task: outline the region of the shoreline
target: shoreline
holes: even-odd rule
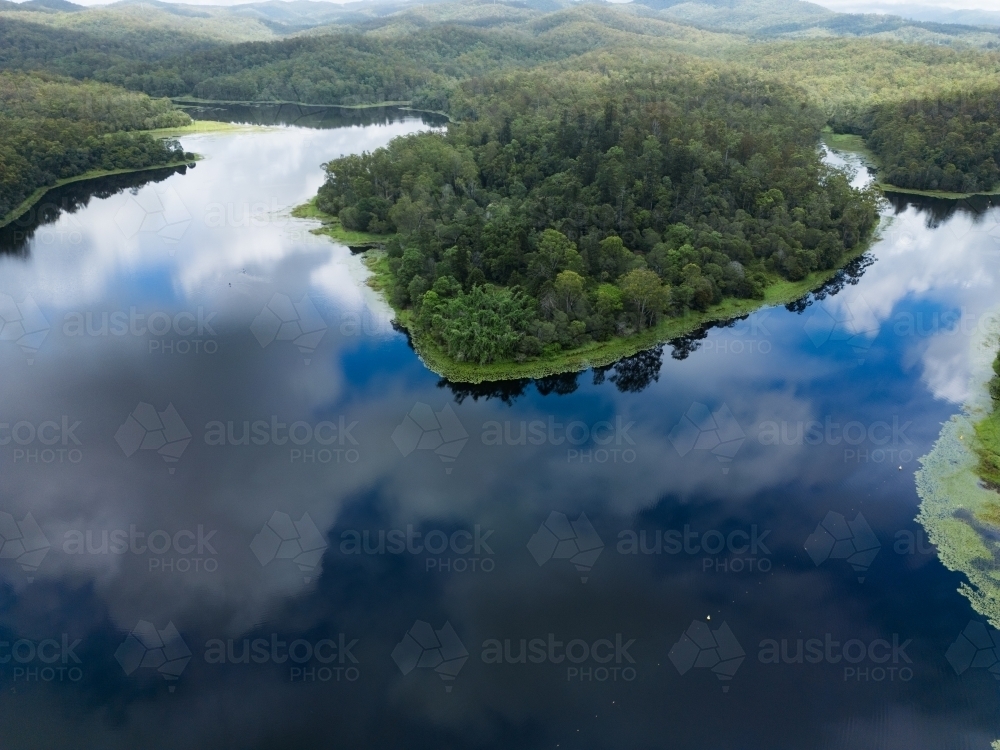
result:
[[[93,170],[71,177],[58,180],[52,185],[41,187],[37,189],[17,207],[0,220],[0,229],[9,225],[25,214],[51,190],[70,184],[116,175],[175,168],[188,165],[200,159],[197,154],[194,160],[184,160],[153,166],[112,170]]]
[[[363,263],[371,273],[366,284],[382,295],[383,301],[393,309],[396,322],[408,332],[414,350],[425,366],[434,373],[451,381],[475,384],[527,378],[535,379],[570,372],[579,372],[595,367],[605,366],[690,333],[707,324],[734,319],[761,309],[791,303],[817,289],[841,272],[849,263],[865,254],[879,237],[880,230],[890,220],[883,216],[871,236],[850,253],[837,268],[810,274],[806,279],[796,282],[779,280],[767,287],[763,300],[730,298],[704,312],[690,312],[679,318],[666,318],[655,326],[626,338],[614,338],[608,341],[596,342],[546,358],[521,362],[511,361],[486,365],[454,361],[435,343],[417,339],[412,330],[411,311],[398,309],[391,305],[383,291],[391,281],[391,274],[379,245],[391,236],[348,232],[316,208],[315,197],[308,202],[291,210],[294,217],[321,221],[321,226],[310,231],[321,234],[350,247],[363,250]],[[357,234],[363,242],[353,243],[345,239],[350,234]]]
[[[994,373],[992,367],[1000,334],[1000,310],[993,310],[993,323],[989,331],[980,333],[970,344],[971,369],[968,398],[959,411],[943,424],[940,434],[929,453],[919,459],[921,466],[915,474],[916,489],[921,501],[917,521],[923,526],[943,565],[949,570],[964,574],[965,579],[957,590],[968,599],[975,610],[986,617],[994,627],[1000,627],[1000,580],[995,576],[1000,564],[1000,544],[993,538],[1000,513],[1000,494],[987,486],[978,474],[979,464],[977,426],[991,415],[993,407],[988,385]]]
[[[348,109],[360,109],[392,106],[397,107],[408,106],[412,104],[412,100],[405,100],[377,103],[351,105],[335,104],[318,104],[284,100],[225,100],[203,99],[192,96],[169,97],[174,104],[195,106],[214,105],[245,105],[249,106],[274,105],[291,105],[328,108],[332,107]]]
[[[965,200],[976,197],[989,197],[1000,196],[1000,187],[990,191],[983,191],[971,193],[958,193],[954,192],[905,188],[881,181],[877,176],[881,169],[878,159],[866,146],[862,137],[857,135],[835,133],[827,126],[821,133],[821,142],[832,151],[850,153],[857,155],[865,162],[876,170],[876,176],[873,182],[885,193],[892,193],[947,200]]]
[[[138,131],[152,136],[156,138],[174,138],[192,135],[218,133],[226,133],[246,131],[250,132],[270,129],[272,126],[244,124],[210,120],[196,120],[192,118],[191,124],[184,126]]]
[[[58,180],[52,185],[39,187],[20,204],[4,217],[0,218],[0,229],[9,225],[25,214],[45,196],[49,191],[69,184],[111,176],[187,166],[202,159],[201,154],[194,154],[193,158],[181,160],[164,164],[114,170],[93,170],[70,177]],[[173,138],[189,135],[259,129],[265,126],[254,126],[207,120],[192,120],[191,124],[172,128],[163,128],[133,132],[148,134],[156,138]]]
[[[412,106],[412,100],[391,101],[375,103],[349,105],[343,104],[320,104],[281,100],[254,101],[244,100],[221,100],[203,99],[187,96],[169,97],[175,105],[184,106],[226,106],[230,105],[253,106],[278,105],[291,105],[304,107],[345,109],[350,110],[360,110],[382,108],[394,108],[417,113],[431,114],[447,118],[449,122],[455,122],[450,115],[444,112],[417,108]]]

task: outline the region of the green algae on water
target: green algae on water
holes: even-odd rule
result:
[[[960,584],[959,591],[969,599],[974,609],[987,618],[994,627],[1000,628],[1000,494],[978,476],[979,461],[977,427],[991,416],[994,406],[988,386],[994,375],[993,365],[1000,339],[998,316],[995,312],[990,325],[978,332],[972,343],[970,355],[971,370],[968,400],[961,411],[944,424],[938,440],[928,454],[920,459],[921,467],[916,474],[916,484],[921,503],[918,516],[945,567],[965,574],[967,581]]]

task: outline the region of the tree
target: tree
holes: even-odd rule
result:
[[[571,270],[566,270],[558,274],[554,283],[553,288],[556,295],[568,315],[572,313],[574,304],[583,297],[585,280],[581,275]]]
[[[483,285],[475,287],[468,293],[447,302],[441,315],[440,327],[449,355],[459,361],[469,361],[485,364],[510,358],[525,334],[526,327],[531,319],[531,302],[522,295],[509,289]]]
[[[623,298],[635,309],[639,330],[642,330],[644,322],[648,320],[650,324],[654,324],[669,302],[669,290],[664,287],[656,273],[648,269],[635,269],[623,276],[618,282],[618,286],[621,290]]]

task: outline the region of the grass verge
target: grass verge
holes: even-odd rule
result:
[[[170,138],[188,135],[207,133],[264,130],[266,126],[253,125],[207,120],[192,120],[191,125],[168,128],[162,128],[142,131],[155,137],[162,138]]]
[[[313,234],[327,236],[354,249],[361,249],[372,248],[380,246],[388,239],[389,235],[381,235],[345,229],[338,218],[325,213],[316,207],[315,197],[308,202],[297,207],[292,210],[292,216],[298,218],[320,220],[321,226],[312,230]]]

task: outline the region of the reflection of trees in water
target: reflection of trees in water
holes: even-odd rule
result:
[[[526,394],[528,385],[533,383],[538,393],[543,396],[555,395],[560,396],[572,394],[579,388],[580,372],[570,372],[534,379],[521,379],[474,384],[470,383],[455,383],[443,378],[437,384],[439,388],[448,388],[458,404],[471,397],[474,401],[496,399],[510,406],[518,398]],[[599,385],[607,381],[615,385],[620,392],[637,393],[658,380],[662,364],[663,344],[624,359],[610,365],[593,369],[593,384]]]
[[[181,166],[146,171],[107,176],[68,184],[48,191],[43,198],[22,215],[4,227],[0,228],[0,254],[26,257],[29,244],[40,227],[54,223],[65,213],[73,214],[87,206],[92,198],[105,199],[129,189],[135,189],[151,183],[161,182],[176,173],[185,174],[187,167]]]
[[[328,129],[345,127],[390,124],[418,116],[425,124],[442,125],[447,124],[447,118],[434,114],[401,109],[397,107],[381,107],[357,108],[287,104],[233,104],[229,105],[201,105],[184,107],[185,111],[195,119],[202,119],[259,125],[283,125],[321,129]]]
[[[481,383],[456,383],[443,378],[437,384],[438,388],[448,388],[453,394],[456,402],[460,404],[470,397],[475,401],[497,399],[509,406],[519,397],[523,395],[530,381],[529,379],[522,379]]]
[[[615,385],[620,392],[635,393],[639,392],[658,380],[662,363],[663,345],[661,344],[632,356],[624,358],[610,366],[595,368],[593,380],[595,385],[603,383],[608,372],[613,371],[608,380]]]
[[[960,200],[937,198],[897,193],[887,193],[886,196],[893,208],[895,214],[899,215],[911,207],[916,209],[918,213],[925,215],[925,226],[929,229],[935,229],[950,220],[957,214],[963,214],[971,216],[975,224],[982,223],[990,209],[1000,206],[1000,196],[975,196]]]
[[[667,342],[672,347],[671,357],[676,360],[683,360],[699,349],[702,341],[707,338],[709,332],[716,328],[732,328],[738,323],[749,318],[748,314],[725,320],[709,322],[682,336],[672,339]]]
[[[576,391],[578,387],[577,379],[580,373],[574,372],[554,375],[535,380],[535,386],[539,393],[544,396],[550,394],[563,395],[567,395]]]
[[[868,268],[875,263],[875,258],[869,253],[865,253],[847,264],[819,288],[784,306],[788,311],[800,314],[816,301],[838,294],[848,285],[857,285]]]
[[[527,385],[532,381],[540,395],[567,395],[577,391],[579,373],[565,373],[535,380],[523,379],[480,384],[452,383],[444,378],[437,386],[450,388],[459,404],[470,396],[475,400],[499,399],[508,405],[526,392]],[[660,344],[650,349],[620,360],[614,364],[593,369],[593,383],[598,386],[608,380],[622,393],[638,393],[659,379],[664,345]],[[871,254],[865,253],[847,264],[818,289],[785,306],[790,312],[803,313],[813,302],[840,293],[846,286],[858,284],[864,273],[876,260]],[[713,328],[729,328],[749,318],[748,314],[725,320],[708,322],[687,334],[668,341],[673,359],[684,360],[698,349]]]

